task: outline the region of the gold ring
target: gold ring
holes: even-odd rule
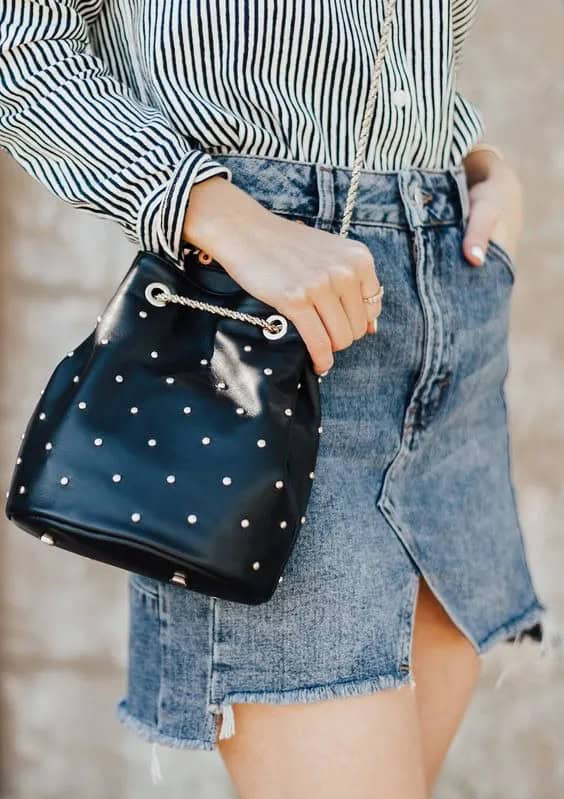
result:
[[[375,303],[379,301],[383,296],[384,292],[384,288],[381,284],[379,291],[375,294],[368,297],[363,297],[363,301],[369,303]]]

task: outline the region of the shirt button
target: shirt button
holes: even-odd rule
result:
[[[392,93],[392,102],[395,106],[400,107],[406,106],[409,102],[409,97],[408,92],[402,89],[398,89]]]

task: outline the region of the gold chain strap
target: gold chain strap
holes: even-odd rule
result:
[[[374,66],[356,153],[352,168],[350,185],[347,195],[341,228],[339,232],[339,236],[346,237],[348,234],[360,179],[360,174],[365,157],[369,133],[374,113],[379,86],[379,82],[390,38],[394,12],[398,0],[387,0],[379,47]],[[204,310],[224,316],[243,321],[262,327],[264,334],[271,338],[279,338],[287,331],[287,323],[283,316],[273,315],[266,319],[219,306],[210,304],[170,292],[164,284],[153,283],[147,287],[146,296],[151,303],[160,307],[169,303],[181,304],[195,309]]]

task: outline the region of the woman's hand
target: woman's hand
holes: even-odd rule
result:
[[[523,224],[523,200],[521,184],[516,174],[508,164],[493,153],[483,150],[468,155],[464,163],[469,189],[470,213],[463,243],[463,253],[471,265],[478,266],[483,265],[489,240],[494,240],[506,250],[511,257],[515,256]]]
[[[376,294],[380,288],[371,253],[365,244],[287,219],[267,209],[246,192],[222,177],[215,176],[192,186],[182,237],[211,256],[251,295],[274,307],[294,324],[308,348],[316,373],[322,373],[331,368],[334,362],[333,351],[345,349],[368,332],[375,332],[377,318],[381,311],[381,301],[372,304],[363,302],[363,297]]]

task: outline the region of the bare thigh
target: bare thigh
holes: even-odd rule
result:
[[[421,740],[427,785],[431,787],[435,781],[451,742],[459,726],[472,695],[479,676],[480,666],[479,656],[468,640],[452,622],[425,582],[421,580],[417,605],[413,645],[413,670],[416,683],[416,692]]]
[[[417,707],[413,689],[409,687],[379,691],[370,695],[291,705],[240,704],[235,706],[236,733],[233,737],[219,742],[221,754],[241,799],[311,799],[316,796],[325,799],[398,799],[425,799],[425,780],[419,740]]]
[[[218,742],[219,750],[241,799],[310,799],[315,796],[355,799],[425,799],[467,705],[477,672],[475,653],[441,608],[430,591],[423,586],[418,595],[413,644],[413,662],[416,687],[383,690],[364,696],[289,705],[235,704],[236,735]]]

